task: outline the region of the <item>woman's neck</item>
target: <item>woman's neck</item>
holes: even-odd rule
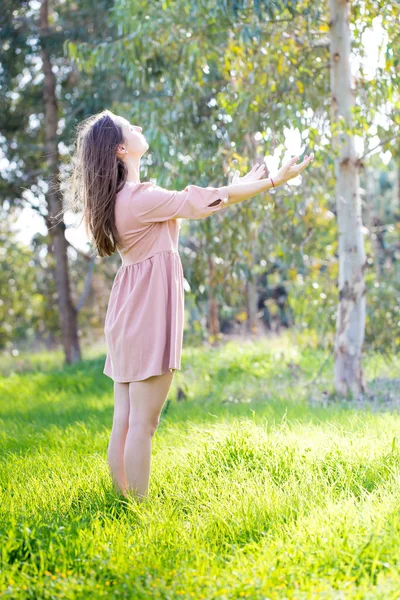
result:
[[[132,183],[140,183],[140,160],[136,157],[130,157],[125,159],[125,164],[127,168],[127,182]]]

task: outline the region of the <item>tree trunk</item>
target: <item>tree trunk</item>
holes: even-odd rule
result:
[[[254,266],[257,262],[257,254],[259,250],[259,228],[255,222],[250,223],[250,229],[248,237],[248,249],[249,253],[247,262],[250,273],[246,286],[247,304],[247,334],[256,335],[259,333],[258,320],[258,301],[257,276],[254,272]],[[251,166],[257,162],[261,165],[264,161],[264,155],[259,149],[257,153],[257,145],[253,136],[248,133],[244,135],[245,154],[250,158]]]
[[[375,214],[375,206],[374,202],[375,190],[373,184],[372,174],[370,169],[367,169],[365,175],[366,188],[365,191],[365,205],[367,208],[366,212],[367,216],[367,226],[370,230],[371,234],[371,243],[373,250],[373,261],[376,277],[378,281],[381,279],[382,272],[381,271],[381,265],[383,262],[384,256],[381,250],[380,241],[382,234],[379,230],[379,228],[382,223],[379,218]]]
[[[56,86],[56,79],[52,69],[50,54],[48,47],[48,41],[50,37],[48,14],[48,0],[43,0],[40,9],[40,28],[41,56],[43,63],[44,80],[43,99],[44,105],[46,154],[49,177],[49,185],[46,197],[48,213],[46,220],[50,238],[49,247],[49,252],[53,256],[59,314],[59,320],[66,362],[67,364],[75,362],[81,359],[81,355],[78,335],[77,320],[77,312],[72,301],[69,278],[68,266],[67,241],[65,237],[65,225],[62,220],[55,227],[51,219],[62,209],[61,193],[58,188],[59,174],[59,160],[57,126],[58,128]]]
[[[247,321],[248,333],[253,334],[258,334],[258,295],[255,275],[251,275],[253,276],[247,280],[247,311],[248,317]]]
[[[360,160],[356,157],[354,135],[343,130],[353,126],[351,110],[354,105],[350,59],[351,39],[349,24],[350,14],[350,2],[346,0],[329,0],[330,9],[331,27],[330,47],[332,108],[332,143],[335,157],[336,197],[339,240],[339,301],[337,313],[335,347],[335,385],[337,393],[345,395],[355,392],[365,392],[365,385],[362,366],[362,348],[364,340],[366,309],[364,271],[367,266],[362,229],[361,200],[359,193],[359,174]],[[341,124],[338,119],[344,119]]]
[[[213,275],[214,267],[213,262],[211,256],[208,257],[209,273],[208,298],[209,328],[209,334],[214,337],[220,333],[220,329],[218,309],[218,302],[215,300],[213,292],[214,292],[214,286]]]
[[[397,154],[397,185],[398,183],[397,192],[397,210],[400,211],[400,148]]]
[[[257,251],[256,253],[258,234],[258,228],[255,223],[250,223],[250,230],[248,239],[249,249],[248,261],[249,277],[247,281],[247,312],[248,316],[247,323],[248,332],[252,335],[258,335],[258,301],[257,276],[253,269],[257,261]]]

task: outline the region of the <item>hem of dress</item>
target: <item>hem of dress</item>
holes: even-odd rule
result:
[[[115,377],[103,371],[103,374],[110,378],[115,382],[120,383],[127,383],[139,381],[142,381],[150,377],[162,375],[170,372],[173,370],[181,370],[181,369],[180,365],[179,367],[170,367],[167,371],[163,371],[160,373],[151,373],[140,379],[127,378],[123,378]]]

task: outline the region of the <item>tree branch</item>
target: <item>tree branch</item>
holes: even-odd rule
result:
[[[369,153],[390,141],[397,138],[399,136],[396,134],[385,140],[380,141],[376,146],[368,150],[360,157],[359,158],[360,161],[362,161]]]

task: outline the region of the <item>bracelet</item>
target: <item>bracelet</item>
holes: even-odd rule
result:
[[[268,177],[271,179],[272,185],[275,189],[275,186],[273,181],[271,177]]]

